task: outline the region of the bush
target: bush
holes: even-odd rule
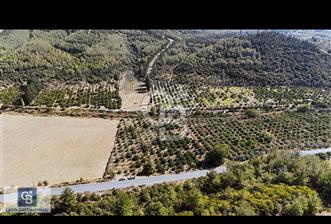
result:
[[[249,118],[255,118],[259,116],[260,112],[254,109],[249,109],[245,111],[245,115]]]
[[[311,106],[307,104],[303,104],[303,105],[298,106],[296,109],[297,112],[301,112],[301,113],[309,111],[310,107]]]
[[[42,89],[42,85],[40,81],[35,78],[32,78],[28,80],[26,85],[23,85],[22,84],[21,89],[23,93],[22,98],[25,104],[26,105],[30,104],[37,95],[41,90]]]
[[[48,186],[49,184],[50,183],[46,180],[44,180],[43,183],[44,186]]]
[[[105,178],[110,179],[110,180],[114,178],[116,174],[115,173],[114,171],[108,171],[106,175],[105,174]]]
[[[158,164],[157,167],[157,172],[164,174],[165,172],[165,168],[162,164]]]
[[[149,162],[145,164],[144,163],[143,169],[141,173],[141,175],[148,175],[148,176],[153,174],[153,172],[154,174],[156,170],[155,169],[155,165],[150,162]]]
[[[318,153],[317,156],[322,160],[329,160],[331,157],[331,152],[326,152],[328,153]]]
[[[206,156],[204,163],[205,167],[209,168],[216,167],[224,163],[224,159],[228,156],[229,152],[229,146],[225,144],[217,144],[219,145],[215,145],[212,150],[207,153]]]

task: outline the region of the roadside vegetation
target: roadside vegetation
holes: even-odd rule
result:
[[[234,164],[230,166],[228,172],[223,174],[210,173],[207,177],[186,181],[184,183],[160,184],[151,187],[133,188],[126,190],[113,190],[101,195],[93,193],[75,194],[67,188],[63,194],[52,201],[53,208],[52,213],[62,215],[136,215],[177,215],[181,216],[192,215],[279,215],[283,216],[304,215],[315,215],[321,211],[323,207],[328,206],[330,202],[331,176],[331,167],[324,161],[315,156],[300,157],[296,155],[282,152],[256,158],[244,164]]]

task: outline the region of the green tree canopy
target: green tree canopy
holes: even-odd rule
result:
[[[133,212],[134,204],[134,203],[127,193],[123,191],[119,191],[117,196],[117,200],[115,202],[114,207],[114,211],[116,215],[127,216],[133,215],[134,211]]]
[[[204,161],[204,165],[209,168],[214,167],[216,167],[224,163],[224,159],[228,156],[229,150],[229,146],[225,144],[216,144],[218,145],[214,145],[214,146],[206,155],[206,157]]]
[[[259,116],[259,111],[258,111],[254,109],[248,109],[245,111],[245,115],[249,118],[255,118]]]
[[[59,210],[68,214],[71,212],[75,211],[76,207],[78,202],[77,201],[76,195],[72,189],[68,187],[66,188],[65,188],[60,197],[60,198],[58,206]]]
[[[150,162],[149,162],[145,164],[144,163],[143,169],[141,173],[143,175],[153,175],[151,174],[155,173],[156,169],[154,164]]]

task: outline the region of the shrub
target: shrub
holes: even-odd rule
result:
[[[156,170],[155,169],[155,165],[150,162],[149,162],[145,164],[144,163],[143,169],[141,173],[143,175],[148,175],[148,176],[153,174],[153,172],[154,174]]]
[[[304,105],[299,105],[296,109],[297,112],[301,112],[301,113],[309,111],[310,107],[310,105],[306,104],[302,104]]]
[[[245,111],[245,115],[249,118],[255,118],[259,116],[259,111],[258,111],[254,109],[248,109]]]
[[[219,145],[215,145],[212,150],[207,153],[206,156],[204,163],[205,166],[209,168],[214,167],[216,167],[224,163],[224,159],[228,156],[229,150],[229,146],[225,144],[217,144]]]
[[[48,186],[49,184],[50,183],[46,180],[44,180],[43,183],[44,186]]]

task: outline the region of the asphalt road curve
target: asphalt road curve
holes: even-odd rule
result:
[[[172,182],[185,180],[202,177],[207,175],[207,173],[213,170],[218,173],[226,172],[226,166],[221,166],[214,169],[208,170],[200,170],[185,172],[177,174],[169,174],[156,176],[140,177],[136,177],[136,179],[131,180],[115,181],[103,182],[99,183],[81,184],[73,185],[69,186],[75,193],[92,192],[106,191],[106,190],[126,188],[134,186],[147,186],[169,182]],[[7,196],[0,195],[0,202],[13,201],[17,200],[17,193],[10,193],[5,195]],[[56,187],[51,189],[51,195],[60,195],[66,187]]]
[[[218,173],[223,173],[227,171],[226,166],[221,166],[214,169],[208,170],[209,169],[185,172],[177,174],[170,174],[154,176],[142,177],[136,177],[136,179],[131,180],[115,181],[103,182],[99,183],[81,184],[73,185],[69,186],[73,191],[77,193],[90,192],[96,192],[109,190],[114,189],[119,189],[131,187],[144,186],[148,186],[156,184],[179,181],[187,180],[201,177],[206,176],[209,172],[213,170]],[[300,151],[300,156],[311,155],[315,155],[321,153],[331,152],[331,148],[324,148],[320,149]],[[17,200],[17,193],[12,193],[10,194],[6,194],[6,196],[0,194],[0,202],[13,201]],[[52,195],[60,195],[66,187],[56,187],[51,189]]]

